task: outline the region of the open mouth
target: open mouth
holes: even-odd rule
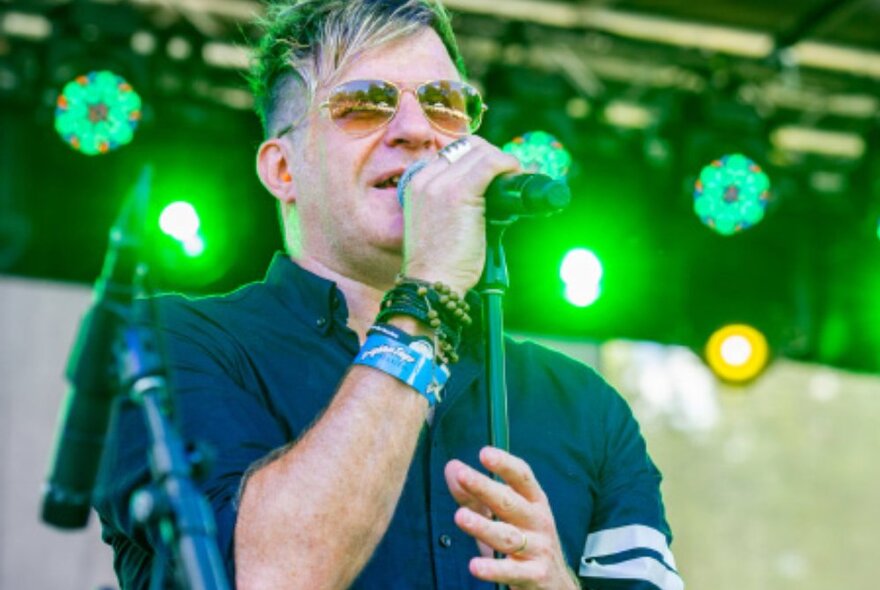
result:
[[[395,174],[391,176],[374,185],[376,188],[383,189],[396,189],[401,178],[401,174]]]

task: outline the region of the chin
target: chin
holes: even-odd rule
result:
[[[381,241],[380,247],[383,251],[400,256],[403,254],[403,237],[402,235],[395,237],[389,237]]]

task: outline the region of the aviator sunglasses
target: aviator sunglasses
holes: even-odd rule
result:
[[[480,126],[483,114],[488,109],[477,90],[467,83],[449,80],[437,80],[425,82],[412,89],[400,87],[394,83],[383,80],[351,80],[336,86],[319,106],[340,129],[353,136],[366,135],[388,124],[397,113],[403,92],[413,92],[426,118],[438,130],[449,135],[460,136],[474,133]],[[278,138],[291,130],[296,125],[290,125],[278,133]]]

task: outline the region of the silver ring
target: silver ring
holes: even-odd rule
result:
[[[462,137],[452,142],[439,150],[438,154],[445,159],[451,164],[453,164],[474,148],[467,137]]]

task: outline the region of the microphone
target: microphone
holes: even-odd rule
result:
[[[67,529],[84,528],[88,522],[92,494],[103,451],[113,401],[118,384],[115,373],[113,348],[119,326],[125,322],[128,307],[134,296],[134,283],[149,191],[151,170],[145,167],[131,196],[127,199],[110,233],[108,251],[100,277],[96,283],[94,304],[83,320],[66,369],[66,376],[71,385],[62,404],[55,447],[47,481],[43,489],[41,517],[48,524]]]
[[[571,197],[570,189],[564,181],[554,179],[544,174],[525,173],[521,174],[502,175],[495,178],[485,192],[487,219],[494,220],[503,220],[513,216],[543,216],[552,214],[562,210],[570,203]]]
[[[500,175],[491,182],[485,193],[487,219],[500,221],[521,216],[546,216],[562,210],[570,203],[571,197],[570,189],[564,181],[554,179],[544,174],[528,173]],[[422,159],[411,164],[402,175],[397,188],[398,200],[402,207],[406,189],[413,176],[419,172],[429,161]]]

